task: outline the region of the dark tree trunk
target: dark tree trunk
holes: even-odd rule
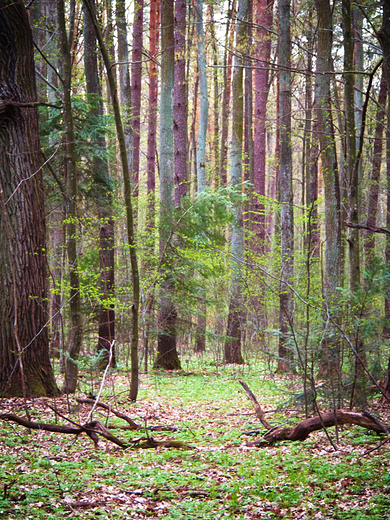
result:
[[[45,218],[37,108],[33,104],[37,102],[32,37],[26,10],[22,1],[0,0],[0,221],[0,278],[1,288],[0,323],[0,396],[40,396],[54,395],[57,390],[53,372],[49,358],[49,343],[47,323],[46,258]],[[31,103],[31,107],[18,107],[17,103]]]
[[[113,304],[109,302],[114,296],[114,227],[111,203],[111,182],[106,154],[106,143],[104,134],[98,134],[95,139],[94,145],[99,148],[99,153],[93,156],[93,196],[97,203],[100,223],[99,236],[99,250],[101,303],[99,309],[98,341],[97,352],[103,352],[103,357],[100,363],[100,368],[104,369],[108,364],[111,348],[111,366],[116,365],[114,344],[115,336],[115,312]],[[103,114],[101,99],[101,90],[99,80],[95,30],[86,7],[84,5],[84,57],[87,94],[95,96],[91,101],[90,115],[100,119]]]
[[[382,161],[382,148],[384,125],[386,106],[387,91],[388,89],[384,71],[382,71],[382,75],[378,100],[375,135],[373,146],[373,159],[368,198],[367,218],[366,223],[367,226],[375,226],[378,206],[379,188],[379,184]],[[375,234],[367,230],[366,235],[365,249],[367,266],[369,267],[375,253]]]
[[[134,213],[136,218],[138,204],[137,202],[139,190],[140,153],[140,121],[141,101],[142,79],[142,56],[143,34],[143,22],[144,0],[137,0],[134,4],[133,42],[132,58],[131,89],[132,113],[133,141],[133,179]]]

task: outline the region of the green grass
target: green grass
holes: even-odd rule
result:
[[[118,376],[107,385],[101,399],[107,402],[108,396],[117,393],[119,404],[113,404],[142,424],[146,415],[148,424],[176,425],[178,432],[152,433],[157,438],[173,437],[191,445],[192,449],[122,450],[102,439],[96,452],[92,442],[82,434],[77,440],[70,436],[34,431],[30,435],[22,426],[1,422],[0,455],[0,519],[110,518],[223,519],[280,518],[367,519],[390,520],[390,458],[388,444],[364,458],[362,453],[379,442],[378,438],[355,426],[340,432],[340,451],[334,452],[323,432],[315,433],[302,443],[282,442],[272,447],[248,448],[243,444],[251,438],[243,436],[243,432],[253,429],[264,430],[254,415],[250,415],[252,407],[238,382],[239,377],[247,382],[264,407],[274,409],[285,400],[290,382],[265,378],[259,369],[245,367],[244,372],[228,367],[201,366],[189,374],[153,374],[142,377],[139,399],[135,404],[127,401],[124,377]],[[292,424],[304,417],[303,413],[280,412],[267,415],[272,424]],[[43,406],[44,401],[37,401],[30,406],[34,417],[43,422],[55,422],[52,412]],[[142,433],[117,429],[114,434],[123,439],[138,438]],[[85,420],[88,412],[86,408],[70,416],[76,422]],[[24,415],[19,403],[13,404],[14,414]],[[66,416],[67,400],[61,399],[59,403]],[[120,419],[110,418],[110,424],[123,424]],[[104,422],[106,414],[93,416]],[[9,402],[2,400],[3,409]]]

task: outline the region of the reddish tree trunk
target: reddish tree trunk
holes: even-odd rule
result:
[[[255,111],[254,152],[254,189],[253,212],[253,230],[255,234],[259,250],[263,252],[265,236],[265,210],[263,202],[256,195],[265,196],[266,162],[266,114],[268,93],[269,67],[271,52],[271,35],[270,31],[272,27],[273,15],[273,0],[256,0],[257,43],[256,48],[257,65],[255,71]]]
[[[142,78],[142,56],[143,34],[143,16],[144,0],[136,0],[135,7],[133,29],[133,38],[131,88],[132,112],[133,142],[133,180],[134,212],[136,217],[137,211],[137,200],[139,189],[140,150],[140,122],[141,100]]]

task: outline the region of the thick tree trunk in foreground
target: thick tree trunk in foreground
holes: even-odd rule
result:
[[[1,286],[0,325],[0,396],[39,396],[54,395],[57,391],[49,356],[49,344],[47,320],[45,211],[42,184],[41,160],[37,108],[32,106],[21,108],[12,103],[37,103],[32,37],[26,10],[22,1],[0,0],[0,215],[0,282]],[[3,102],[10,100],[12,104],[4,106]]]
[[[162,0],[161,7],[161,47],[162,51],[161,62],[160,128],[160,255],[165,255],[167,243],[173,223],[173,209],[172,194],[174,183],[174,171],[173,134],[172,129],[173,121],[172,94],[174,83],[174,5],[173,0]],[[160,290],[158,325],[159,327],[157,357],[154,367],[171,370],[181,368],[180,362],[176,348],[176,323],[177,315],[173,299],[174,282],[169,275],[169,258],[163,263],[166,265]]]
[[[241,201],[236,201],[233,208],[234,218],[232,226],[231,248],[232,256],[232,269],[231,298],[229,308],[228,320],[224,353],[224,363],[243,363],[241,352],[241,337],[244,318],[243,306],[241,301],[242,295],[242,268],[240,263],[244,257],[244,237],[243,210]],[[242,56],[246,48],[246,28],[245,24],[248,8],[248,0],[239,0],[236,31],[236,48],[237,52],[234,58],[232,89],[233,100],[232,113],[232,140],[230,160],[230,175],[232,188],[240,189],[242,182],[243,127],[243,64],[244,60]]]

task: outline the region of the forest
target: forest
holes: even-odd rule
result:
[[[390,2],[381,0],[0,0],[0,517],[12,518],[254,518],[390,519],[390,95]]]

